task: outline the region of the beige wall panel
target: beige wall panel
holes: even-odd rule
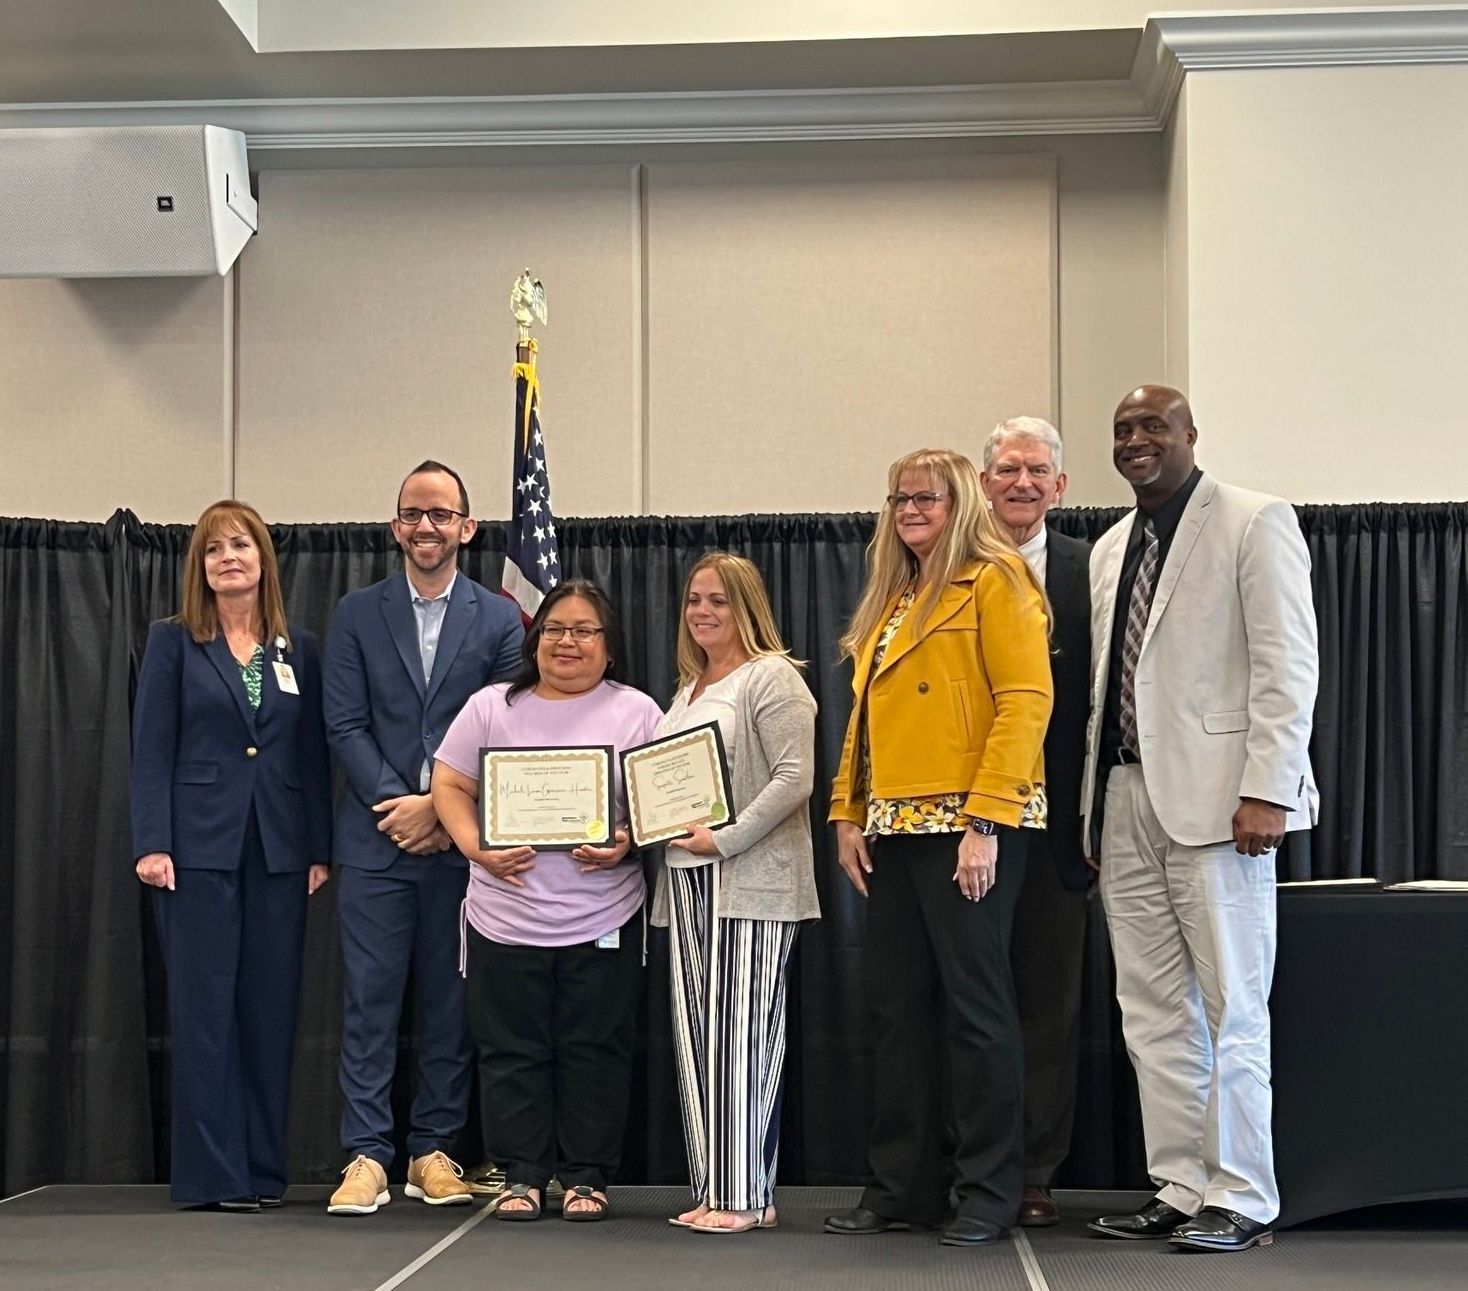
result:
[[[1425,501],[1468,497],[1463,451],[1468,422],[1462,395],[1464,304],[1468,299],[1468,249],[1463,218],[1468,196],[1468,65],[1204,72],[1190,78],[1188,101],[1189,366],[1201,461],[1222,477],[1304,502]]]
[[[150,522],[191,521],[207,504],[228,493],[229,474],[227,326],[230,282],[213,279],[18,280],[0,282],[0,514],[97,521],[126,506]]]
[[[707,165],[653,164],[647,174],[649,501],[651,511],[686,514],[871,509],[884,491],[884,467],[899,453],[924,445],[970,446],[979,427],[1020,409],[1051,416],[1055,399],[1055,160],[1048,156],[732,162]]]
[[[553,499],[560,515],[611,515],[638,510],[637,316],[638,227],[634,170],[628,165],[262,173],[260,180],[261,233],[241,261],[238,492],[278,522],[385,518],[401,475],[426,456],[446,461],[464,474],[477,516],[502,517],[509,512],[515,328],[508,309],[510,285],[527,264],[547,285],[551,325],[538,329]]]

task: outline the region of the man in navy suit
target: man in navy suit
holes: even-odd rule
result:
[[[1047,421],[1022,416],[999,424],[984,445],[981,482],[995,517],[1044,584],[1051,606],[1052,666],[1055,700],[1044,746],[1048,822],[1039,845],[1033,843],[1012,929],[1011,958],[1025,1050],[1025,1186],[1018,1218],[1021,1226],[1048,1226],[1060,1218],[1049,1191],[1053,1175],[1069,1151],[1075,1110],[1079,1044],[1082,961],[1091,873],[1081,847],[1080,794],[1090,696],[1090,631],[1089,544],[1048,529],[1045,514],[1062,498],[1066,485],[1060,435]]]
[[[337,609],[326,651],[324,703],[328,737],[347,786],[337,814],[335,841],[344,977],[344,1009],[340,1077],[344,1100],[341,1134],[348,1165],[327,1209],[334,1214],[368,1214],[389,1200],[386,1177],[393,1155],[390,1095],[399,1043],[399,1028],[410,967],[414,979],[419,1068],[407,1136],[409,1160],[406,1194],[434,1205],[467,1204],[472,1192],[448,1152],[467,1118],[472,1052],[466,1024],[463,980],[459,974],[459,910],[466,886],[466,862],[437,820],[428,787],[432,755],[465,701],[485,684],[511,676],[519,664],[524,631],[515,605],[457,572],[457,550],[476,532],[465,487],[457,472],[428,460],[411,472],[400,489],[392,531],[405,556],[406,571],[345,596]]]

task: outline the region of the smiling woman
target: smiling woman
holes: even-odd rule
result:
[[[177,1203],[243,1211],[278,1202],[286,1186],[286,1123],[302,966],[306,898],[326,880],[329,845],[330,780],[322,712],[321,676],[314,638],[286,623],[274,550],[263,520],[252,507],[226,500],[207,508],[194,528],[184,567],[182,608],[177,618],[153,624],[140,671],[134,717],[131,795],[136,873],[150,888],[167,973],[172,1057],[171,1196]]]
[[[600,588],[585,580],[568,580],[547,594],[525,634],[520,671],[510,683],[497,683],[477,692],[455,719],[436,754],[432,792],[439,817],[471,864],[464,932],[470,1026],[478,1052],[486,1149],[504,1171],[510,1190],[495,1209],[499,1220],[524,1221],[539,1218],[544,1187],[556,1173],[567,1190],[562,1217],[575,1221],[599,1220],[607,1211],[607,1188],[617,1169],[631,1089],[632,1050],[641,982],[643,875],[628,838],[618,771],[614,845],[537,852],[528,847],[483,850],[479,845],[480,748],[499,747],[635,746],[649,740],[661,712],[651,698],[620,682],[622,651],[616,611]]]

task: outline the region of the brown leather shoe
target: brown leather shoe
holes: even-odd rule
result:
[[[410,1159],[405,1195],[435,1206],[469,1204],[474,1196],[472,1188],[463,1178],[463,1170],[442,1151],[437,1151],[426,1156]]]
[[[1059,1214],[1050,1193],[1049,1189],[1036,1186],[1025,1186],[1018,1214],[1018,1224],[1022,1227],[1042,1227],[1053,1226],[1059,1222]]]

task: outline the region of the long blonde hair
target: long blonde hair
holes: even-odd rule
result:
[[[747,559],[724,551],[711,551],[701,557],[690,570],[683,588],[676,654],[680,685],[687,685],[701,676],[708,662],[706,652],[694,640],[687,624],[686,607],[693,577],[703,569],[712,568],[721,580],[742,646],[751,659],[763,656],[784,657],[797,667],[804,667],[803,662],[792,658],[780,635],[763,580],[756,566]]]
[[[935,491],[946,493],[951,501],[951,513],[934,551],[926,584],[910,612],[920,636],[943,590],[966,568],[976,563],[994,563],[1017,590],[1024,576],[1039,594],[1049,623],[1049,605],[1043,587],[1023,559],[1016,560],[1016,547],[998,527],[983,497],[976,468],[967,456],[945,449],[921,449],[897,459],[888,471],[888,494],[896,493],[905,472],[924,473],[934,481]],[[914,580],[920,563],[898,535],[895,510],[884,502],[866,555],[867,577],[861,597],[839,645],[842,657],[855,659],[869,639],[880,629],[896,596]]]
[[[196,523],[188,546],[183,574],[182,607],[176,619],[188,630],[194,642],[202,644],[213,640],[218,632],[218,618],[214,591],[208,584],[205,568],[205,550],[216,536],[237,532],[247,534],[256,546],[260,556],[260,581],[258,586],[257,627],[262,642],[281,637],[290,646],[276,556],[268,529],[258,512],[246,503],[228,499],[209,505]]]

